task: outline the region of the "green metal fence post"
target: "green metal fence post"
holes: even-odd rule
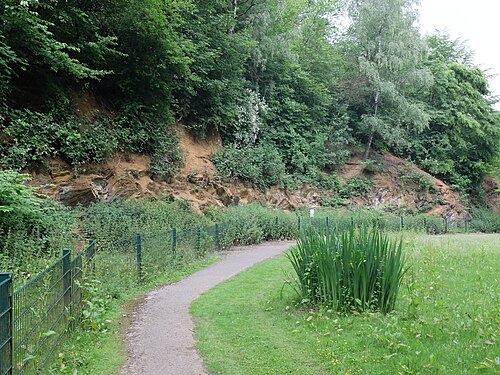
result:
[[[329,229],[329,217],[326,217],[326,230],[328,233]]]
[[[402,215],[400,217],[400,231],[404,229],[404,219]]]
[[[298,223],[297,221],[298,228],[299,233],[301,229],[301,218],[302,217],[298,216]]]
[[[13,314],[12,295],[12,273],[8,272],[0,273],[0,374],[11,375],[13,374]]]
[[[444,226],[445,233],[448,233],[448,218],[444,218],[444,220],[445,228]]]
[[[468,231],[468,221],[466,216],[464,219],[464,230],[466,234]]]
[[[62,268],[63,290],[64,304],[65,308],[69,311],[69,316],[71,316],[71,293],[72,295],[71,287],[72,281],[71,258],[71,249],[63,249]]]
[[[215,225],[215,245],[217,250],[220,250],[220,230],[219,225],[217,222]]]
[[[352,215],[351,217],[351,225],[353,228],[354,224],[354,219]]]
[[[424,216],[423,221],[424,229],[426,233],[428,233],[427,222],[426,216],[425,218]]]
[[[142,281],[142,237],[140,233],[136,233],[136,256],[137,262],[138,282]]]
[[[173,227],[172,230],[172,253],[174,254],[176,253],[177,243],[177,231],[175,227]]]

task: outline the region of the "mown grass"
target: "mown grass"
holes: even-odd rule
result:
[[[192,310],[197,323],[196,334],[199,348],[210,371],[223,375],[252,374],[443,374],[498,374],[500,370],[499,334],[500,324],[500,286],[499,282],[500,258],[500,235],[467,235],[421,236],[414,241],[413,249],[407,253],[414,267],[406,276],[395,310],[387,315],[372,313],[341,314],[319,309],[310,310],[297,304],[297,294],[283,282],[293,274],[289,262],[284,255],[261,264],[210,290],[193,303]]]
[[[352,226],[344,231],[330,230],[310,230],[300,234],[298,244],[290,250],[287,254],[297,277],[297,291],[303,301],[307,301],[316,306],[323,306],[331,308],[337,311],[366,310],[389,312],[394,309],[396,299],[404,274],[409,269],[405,267],[405,258],[403,254],[403,244],[402,239],[394,239],[381,230],[375,227],[358,227]]]

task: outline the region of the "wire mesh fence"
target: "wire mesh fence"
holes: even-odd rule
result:
[[[412,230],[429,234],[462,233],[466,233],[476,231],[482,231],[486,224],[478,220],[473,221],[469,218],[459,219],[453,220],[445,218],[422,216],[413,216],[373,217],[368,216],[364,217],[344,216],[346,215],[332,218],[328,217],[318,217],[320,218],[297,216],[297,225],[298,231],[309,230],[310,228],[340,230],[341,231],[353,226],[371,226],[390,231]]]
[[[0,375],[35,374],[41,373],[52,362],[59,346],[65,338],[66,334],[81,323],[87,298],[85,288],[86,283],[96,281],[112,296],[134,288],[138,283],[147,281],[160,273],[206,255],[230,244],[227,239],[234,235],[233,229],[229,223],[224,226],[218,224],[204,227],[174,228],[154,233],[138,233],[118,240],[99,243],[90,241],[81,252],[73,254],[70,250],[64,250],[60,258],[20,288],[13,290],[11,273],[0,273]],[[432,233],[465,232],[484,229],[489,224],[484,222],[473,222],[468,219],[453,221],[445,219],[426,217],[361,217],[347,216],[314,218],[288,215],[266,219],[265,226],[271,228],[275,238],[296,237],[299,232],[313,228],[334,229],[343,230],[354,225],[370,225],[393,231],[406,229]]]
[[[12,299],[12,284],[11,273],[1,273],[0,276],[0,374],[2,375],[11,374],[13,369],[12,366]]]
[[[0,375],[40,374],[54,361],[56,353],[68,332],[80,324],[87,301],[85,290],[86,283],[98,281],[111,294],[130,289],[158,274],[188,261],[202,257],[218,249],[220,225],[178,229],[172,228],[163,232],[131,235],[116,241],[97,243],[90,241],[81,252],[74,254],[69,249],[63,250],[62,255],[47,268],[21,287],[13,291],[12,273],[0,273]]]

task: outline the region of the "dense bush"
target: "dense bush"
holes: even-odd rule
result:
[[[144,233],[164,232],[173,227],[182,228],[195,228],[200,226],[209,224],[209,220],[194,212],[188,202],[177,200],[172,202],[158,199],[150,200],[118,200],[108,203],[97,203],[90,206],[83,211],[82,218],[82,228],[88,238],[92,238],[101,241],[106,241],[117,240],[134,235],[139,232]]]
[[[27,110],[10,110],[0,125],[0,131],[5,135],[0,141],[0,153],[1,159],[0,166],[21,169],[28,167],[33,167],[41,164],[49,157],[62,157],[75,166],[91,162],[101,163],[117,149],[117,139],[109,127],[108,120],[98,119],[92,121],[77,117],[69,112],[56,111],[47,113],[36,112]]]
[[[363,195],[367,193],[372,189],[373,185],[373,181],[361,176],[354,176],[349,178],[346,182],[342,187],[340,191],[340,196],[344,198],[349,198]]]
[[[60,256],[63,248],[73,246],[73,240],[77,238],[73,231],[76,221],[75,215],[69,210],[44,199],[37,191],[28,185],[29,176],[12,171],[0,171],[0,270],[14,272],[19,281],[43,269],[54,259]]]
[[[254,184],[259,187],[264,188],[280,183],[285,175],[285,167],[280,154],[272,145],[258,146],[239,148],[235,146],[227,146],[218,153],[213,156],[213,161],[217,168],[219,175],[224,178],[235,179],[240,179]]]
[[[234,245],[244,245],[258,243],[264,240],[283,239],[295,238],[297,231],[297,220],[295,215],[289,212],[269,209],[257,204],[250,204],[239,207],[231,207],[220,212],[216,215],[216,219],[221,222],[222,232],[222,246],[227,247]]]
[[[473,212],[472,219],[470,225],[472,231],[475,231],[487,233],[500,233],[500,213],[496,213],[485,209],[478,209]]]

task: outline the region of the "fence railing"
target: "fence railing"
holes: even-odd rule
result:
[[[327,229],[337,229],[342,230],[354,225],[360,225],[375,226],[383,229],[392,231],[411,230],[420,231],[429,234],[462,233],[466,233],[474,231],[482,231],[484,223],[480,221],[474,221],[469,218],[459,219],[451,220],[453,219],[423,216],[419,216],[365,217],[344,216],[335,218],[325,217],[316,218],[297,216],[297,227],[299,231],[312,227]]]
[[[13,282],[12,273],[0,273],[0,375],[38,374],[52,364],[55,358],[55,354],[68,333],[80,323],[87,299],[84,288],[86,280],[99,280],[103,285],[112,280],[123,289],[146,280],[151,276],[165,269],[170,263],[186,257],[198,257],[219,248],[220,225],[184,229],[173,228],[161,233],[139,233],[117,241],[97,243],[91,239],[82,251],[75,253],[68,249],[63,250],[61,256],[48,267],[18,289],[13,290]]]
[[[65,334],[80,323],[86,299],[84,287],[86,280],[98,280],[104,285],[113,279],[115,285],[120,285],[121,290],[126,290],[175,264],[182,258],[204,256],[207,252],[219,249],[224,235],[220,223],[209,227],[201,227],[181,229],[173,228],[158,233],[139,233],[114,241],[97,243],[91,240],[81,252],[75,253],[68,249],[63,250],[60,258],[20,288],[13,290],[12,274],[8,272],[0,273],[0,375],[35,374],[39,373],[50,364],[56,350],[65,338]],[[297,233],[312,227],[344,229],[352,225],[374,225],[390,230],[412,229],[432,233],[465,232],[476,229],[473,221],[466,219],[459,221],[426,217],[383,217],[379,218],[367,217],[307,218],[298,216],[295,224],[290,220],[287,225],[297,226],[290,233]],[[276,217],[276,227],[280,224]]]

